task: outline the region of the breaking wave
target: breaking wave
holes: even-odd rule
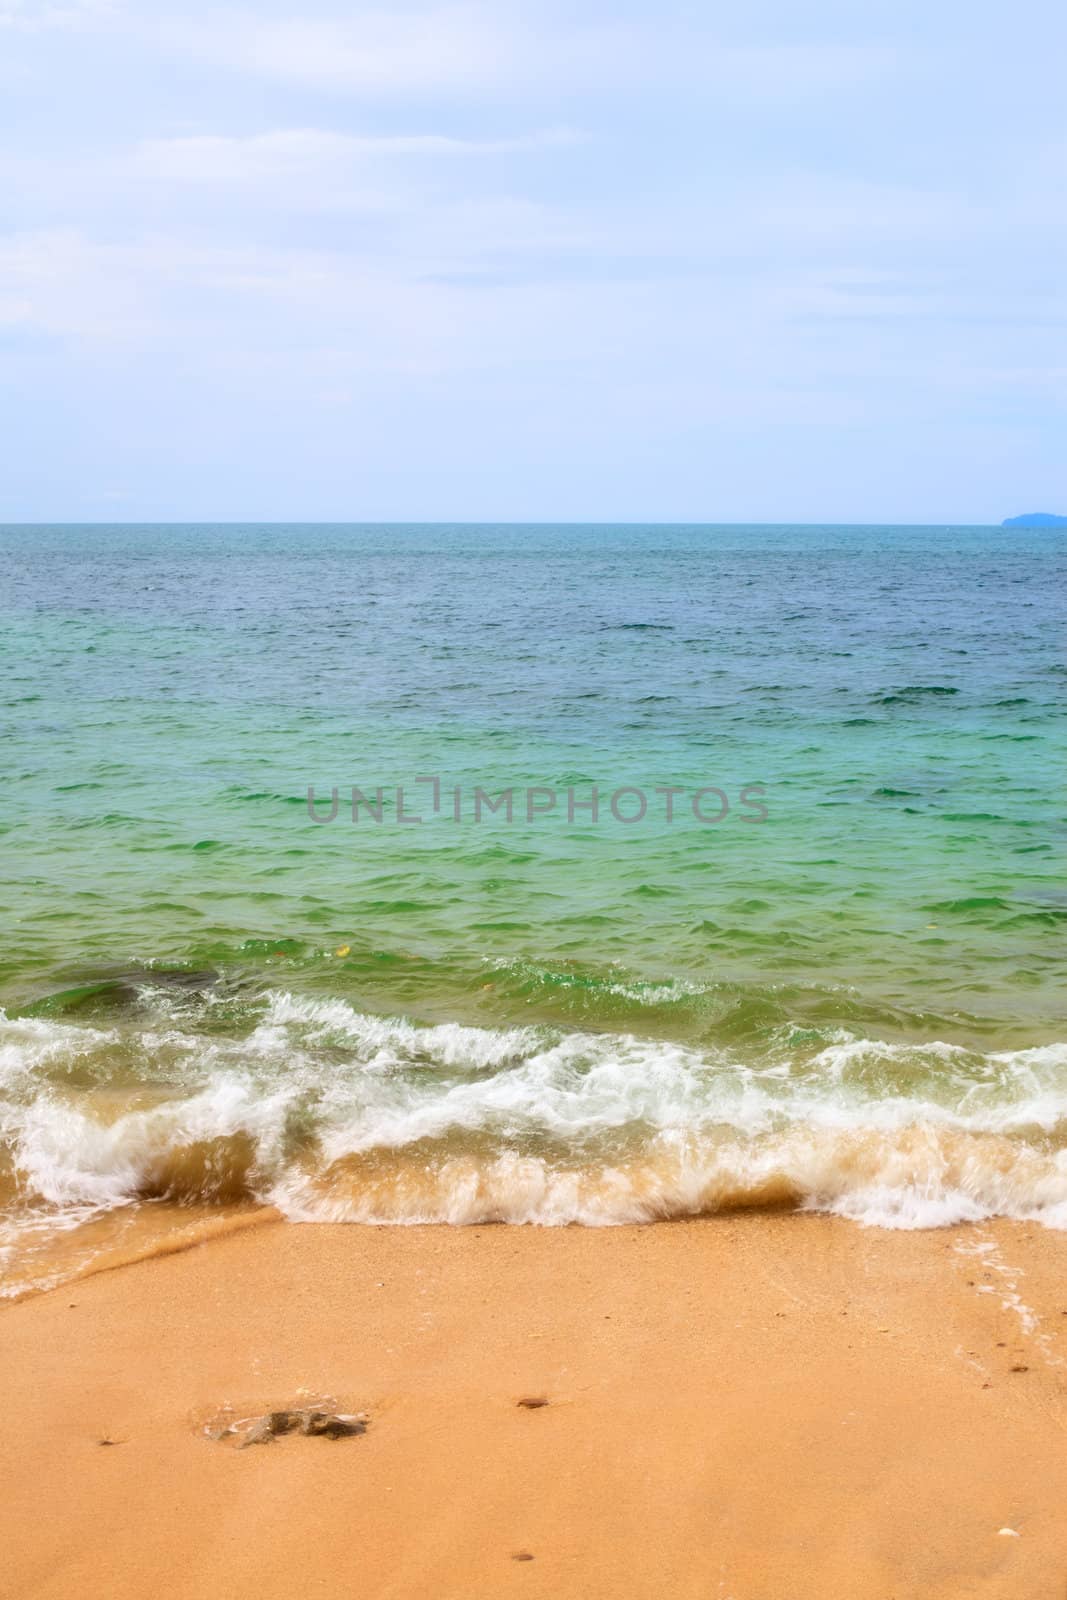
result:
[[[854,1036],[843,1028],[777,1027],[760,1052],[686,1045],[634,1035],[532,1027],[429,1026],[360,1012],[348,1003],[274,992],[236,1009],[211,995],[159,992],[149,995],[149,1016],[105,1026],[0,1015],[0,1270],[18,1259],[20,1241],[84,1227],[96,1217],[158,1199],[186,1206],[269,1205],[296,1221],[621,1224],[749,1206],[785,1206],[824,1210],[883,1227],[929,1227],[1004,1215],[1067,1228],[1067,1044],[988,1053],[946,1042],[902,1043]]]

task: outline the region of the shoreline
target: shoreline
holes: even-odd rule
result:
[[[921,1233],[868,1230],[839,1218],[792,1212],[752,1212],[612,1229],[285,1224],[266,1218],[191,1247],[121,1266],[0,1307],[7,1449],[0,1464],[1,1595],[133,1597],[161,1583],[180,1600],[313,1595],[430,1596],[713,1596],[720,1600],[926,1600],[977,1595],[1026,1600],[1060,1592],[1067,1580],[1061,1509],[1067,1486],[1067,1291],[1062,1286],[1067,1239],[1038,1225],[992,1221]],[[241,1452],[203,1437],[203,1421],[225,1405],[263,1412],[311,1395],[371,1417],[366,1436],[338,1441],[288,1436]]]

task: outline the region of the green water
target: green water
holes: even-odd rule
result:
[[[487,1214],[508,1214],[506,1163],[539,1162],[540,1183],[585,1172],[655,1167],[668,1129],[701,1205],[722,1178],[725,1126],[738,1172],[767,1130],[810,1130],[838,1110],[854,1136],[950,1124],[1044,1161],[1045,1207],[1067,1198],[1058,1131],[1067,1103],[1062,992],[1064,666],[1060,630],[1067,548],[1060,533],[982,529],[615,527],[268,527],[0,529],[4,797],[0,828],[0,999],[8,1011],[7,1161],[21,1204],[110,1204],[148,1184],[124,1137],[187,1149],[177,1108],[237,1083],[256,1112],[223,1115],[202,1137],[245,1140],[241,1184],[258,1195],[330,1170],[335,1215],[352,1211],[352,1152],[393,1188],[368,1211],[401,1214],[397,1171],[409,1157],[436,1176],[409,1211],[442,1216],[441,1163],[464,1161],[475,1190],[494,1172]],[[721,1102],[725,1074],[768,1097],[767,1128]],[[383,792],[381,821],[350,818],[351,787]],[[475,811],[475,790],[513,793],[513,820]],[[609,808],[619,790],[641,790],[647,814],[624,823]],[[286,1110],[269,1137],[255,1121],[272,1094]],[[163,1105],[178,1131],[125,1122]],[[339,815],[320,825],[308,813],[309,784],[324,816],[337,786]],[[897,1188],[939,1181],[903,1161]],[[789,1168],[789,1196],[820,1196]],[[526,820],[531,790],[555,809]],[[107,1135],[85,1166],[85,1133]],[[598,787],[600,816],[580,808]]]

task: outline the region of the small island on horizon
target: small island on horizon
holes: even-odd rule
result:
[[[1041,512],[1036,512],[1005,519],[1001,527],[1010,528],[1043,528],[1062,527],[1067,528],[1067,516]]]

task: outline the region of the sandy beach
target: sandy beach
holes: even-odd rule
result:
[[[265,1222],[7,1305],[0,1313],[4,1430],[0,1593],[20,1597],[284,1597],[663,1596],[766,1600],[992,1596],[1034,1600],[1067,1590],[1065,1391],[1067,1316],[1062,1235],[1014,1223],[917,1233],[881,1232],[814,1215],[754,1214],[624,1229],[298,1227]],[[365,1436],[337,1441],[289,1436],[243,1450],[205,1437],[204,1424],[227,1404],[243,1415],[307,1402],[309,1396],[371,1417]]]
[[[1067,514],[1063,71],[1067,6],[920,4],[312,0],[0,1],[3,208],[0,253],[0,1600],[1067,1600],[1067,986],[1064,982]]]

